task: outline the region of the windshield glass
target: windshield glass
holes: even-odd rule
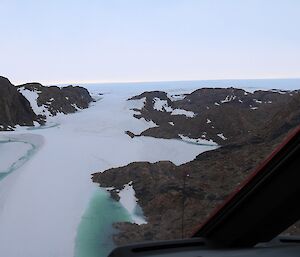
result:
[[[106,257],[117,246],[138,242],[190,238],[196,230],[211,214],[255,169],[300,123],[300,56],[299,17],[300,2],[292,1],[244,1],[240,4],[229,1],[127,1],[13,1],[1,2],[0,26],[4,36],[0,44],[2,52],[0,92],[0,256],[11,257]],[[296,223],[283,234],[299,235],[300,223]]]

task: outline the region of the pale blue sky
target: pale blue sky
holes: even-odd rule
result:
[[[34,0],[0,0],[0,29],[1,33],[0,46],[1,53],[0,74],[8,77],[15,83],[34,81],[45,83],[55,83],[133,81],[194,80],[201,79],[281,78],[300,77],[300,0],[294,0],[168,0]]]

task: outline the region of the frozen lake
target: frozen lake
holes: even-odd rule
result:
[[[25,256],[38,257],[42,256],[71,257],[106,256],[113,246],[111,239],[112,230],[111,223],[123,220],[132,220],[129,212],[119,203],[113,202],[104,191],[97,187],[90,179],[91,173],[125,165],[135,161],[146,161],[155,162],[161,160],[169,160],[178,165],[192,160],[201,152],[213,149],[216,146],[204,146],[189,144],[179,140],[171,140],[140,137],[132,139],[123,132],[128,130],[138,133],[152,125],[147,122],[133,118],[131,108],[135,107],[135,101],[129,102],[125,99],[144,91],[146,88],[134,87],[130,89],[118,86],[92,85],[88,86],[93,95],[101,99],[92,105],[89,109],[67,116],[62,115],[52,119],[46,128],[30,130],[20,128],[14,132],[5,132],[0,134],[7,137],[18,137],[24,143],[9,142],[2,151],[6,153],[4,168],[10,167],[13,162],[21,158],[29,150],[25,146],[37,147],[30,159],[23,163],[13,172],[0,181],[0,252],[2,256],[11,257],[20,257]],[[147,89],[151,90],[153,86],[149,85]]]

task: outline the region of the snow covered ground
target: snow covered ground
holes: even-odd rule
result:
[[[37,100],[40,92],[42,91],[31,91],[27,89],[24,88],[26,87],[22,87],[17,90],[29,101],[32,108],[36,115],[45,115],[47,118],[52,116],[52,114],[50,113],[45,105],[39,106],[38,107]],[[53,99],[50,99],[50,103],[52,100]]]
[[[201,145],[206,145],[218,147],[218,144],[214,142],[214,141],[210,139],[211,140],[207,140],[203,138],[190,138],[186,136],[179,134],[179,136],[184,142],[196,144]]]
[[[153,125],[133,117],[132,102],[125,100],[146,90],[155,90],[155,86],[139,87],[128,87],[121,85],[92,85],[87,88],[95,94],[103,92],[102,99],[92,104],[90,108],[74,114],[51,117],[51,121],[55,126],[50,125],[43,129],[28,130],[20,128],[13,132],[5,132],[0,135],[22,138],[26,142],[31,141],[34,146],[39,146],[37,152],[22,166],[0,181],[0,255],[7,257],[46,257],[50,256],[65,257],[80,256],[74,252],[78,226],[95,193],[99,193],[99,189],[90,181],[91,173],[125,165],[135,161],[146,161],[155,162],[161,160],[169,160],[178,165],[191,160],[201,152],[212,149],[216,146],[206,146],[186,143],[179,140],[158,139],[147,137],[131,138],[123,132],[127,130],[136,132],[145,130],[149,126]],[[135,201],[133,193],[123,197],[132,197],[126,201]],[[22,152],[20,147],[20,152],[16,151],[14,156],[17,160]],[[4,165],[9,166],[12,160]],[[107,210],[103,207],[103,213]]]
[[[196,114],[194,112],[181,109],[174,109],[167,104],[169,103],[165,100],[161,100],[160,98],[155,97],[154,100],[154,104],[153,108],[156,110],[164,112],[170,112],[172,116],[173,115],[184,115],[191,118],[195,117]]]
[[[135,195],[135,190],[134,190],[132,185],[132,181],[125,185],[124,186],[124,187],[118,194],[120,198],[120,202],[127,211],[128,211],[132,218],[133,222],[139,225],[141,224],[145,224],[147,223],[143,216],[141,217],[135,214],[136,209],[138,200]]]

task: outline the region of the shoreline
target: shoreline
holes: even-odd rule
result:
[[[30,148],[29,149],[25,149],[24,153],[22,152],[21,156],[18,156],[16,160],[10,162],[13,162],[3,171],[0,172],[0,181],[4,179],[7,176],[18,169],[31,159],[31,158],[38,150],[43,144],[44,143],[42,137],[32,134],[21,134],[11,135],[10,133],[6,135],[0,135],[0,144],[21,143],[30,146]],[[16,148],[18,146],[15,146],[16,150],[20,150]]]

